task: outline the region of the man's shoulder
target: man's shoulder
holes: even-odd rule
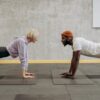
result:
[[[77,37],[73,39],[73,51],[77,51],[82,49],[82,40],[85,38]]]
[[[84,38],[82,37],[75,37],[74,40],[84,40]]]
[[[81,37],[77,37],[73,39],[73,42],[82,42],[86,40],[85,38]]]

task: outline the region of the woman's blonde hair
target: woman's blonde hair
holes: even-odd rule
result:
[[[31,39],[32,40],[33,40],[38,37],[39,33],[36,29],[32,29],[31,31],[27,33],[27,38]]]

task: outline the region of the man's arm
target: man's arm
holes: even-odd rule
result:
[[[74,51],[73,54],[72,61],[71,59],[71,64],[69,72],[74,78],[75,73],[76,73],[79,62],[80,56],[80,51]]]

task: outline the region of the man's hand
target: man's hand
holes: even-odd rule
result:
[[[74,53],[73,51],[73,56],[71,61],[71,65],[69,71],[69,72],[62,73],[61,75],[64,75],[61,77],[65,78],[69,78],[74,79],[75,73],[76,73],[79,62],[80,56],[80,51],[75,51]]]
[[[64,78],[74,79],[75,77],[72,75],[71,75],[66,74],[61,77]]]
[[[68,72],[64,72],[64,73],[59,74],[61,75],[72,76],[72,74]]]
[[[62,78],[67,78],[74,79],[74,77],[71,73],[65,72],[61,74],[62,76]]]

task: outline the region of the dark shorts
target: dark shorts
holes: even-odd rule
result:
[[[6,57],[10,56],[10,55],[6,47],[0,47],[0,58]]]

